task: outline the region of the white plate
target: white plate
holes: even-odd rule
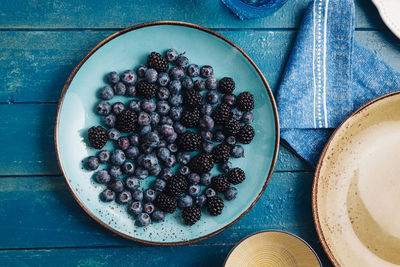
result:
[[[372,1],[375,5],[377,8],[382,19],[389,29],[399,38],[400,38],[400,0],[372,0]]]

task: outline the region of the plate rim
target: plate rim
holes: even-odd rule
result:
[[[367,108],[375,103],[385,99],[393,96],[400,95],[400,90],[395,90],[397,91],[390,92],[377,97],[369,101],[358,108],[353,112],[345,119],[341,123],[335,130],[330,137],[323,150],[320,157],[315,171],[312,192],[312,210],[314,223],[317,233],[319,239],[326,254],[335,267],[341,267],[341,266],[332,252],[329,247],[326,241],[322,230],[317,207],[318,201],[317,197],[318,193],[318,184],[320,176],[321,167],[324,161],[326,153],[331,143],[335,137],[339,130],[343,128],[345,124],[354,118],[358,114]]]
[[[265,190],[269,182],[276,164],[279,149],[280,137],[280,132],[278,112],[274,96],[263,74],[251,58],[237,45],[225,37],[207,28],[191,23],[176,21],[153,21],[132,26],[123,29],[105,38],[87,53],[86,55],[73,70],[67,80],[63,88],[57,107],[54,131],[54,139],[57,161],[68,187],[76,201],[90,217],[112,232],[127,239],[146,244],[164,246],[168,246],[185,245],[190,244],[204,240],[216,235],[222,232],[237,222],[252,208],[259,199]],[[72,188],[67,178],[62,164],[60,158],[60,152],[58,146],[58,133],[59,119],[65,96],[73,79],[82,66],[97,50],[110,41],[119,36],[131,31],[146,27],[157,26],[161,25],[171,25],[188,27],[203,31],[219,38],[238,50],[248,61],[256,71],[261,79],[267,92],[271,102],[275,124],[275,139],[274,152],[268,174],[264,184],[260,192],[256,198],[247,209],[231,222],[225,226],[209,234],[188,240],[175,242],[158,242],[145,240],[133,237],[118,231],[102,221],[93,214],[78,198]]]

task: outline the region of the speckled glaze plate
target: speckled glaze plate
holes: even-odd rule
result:
[[[185,244],[206,239],[226,229],[242,217],[256,202],[266,187],[276,162],[279,140],[279,126],[276,108],[272,93],[264,77],[250,58],[236,45],[222,36],[207,29],[195,25],[178,22],[153,22],[128,28],[109,37],[96,46],[79,64],[71,74],[63,90],[59,104],[55,128],[55,144],[60,167],[75,198],[90,216],[107,228],[124,237],[141,242],[155,244]],[[101,87],[105,85],[104,78],[107,73],[114,70],[120,72],[129,69],[135,69],[138,65],[146,62],[147,55],[152,51],[162,52],[171,47],[186,53],[191,62],[201,65],[213,65],[217,79],[227,76],[234,77],[236,84],[236,93],[248,90],[255,95],[255,121],[252,125],[255,129],[256,135],[252,143],[245,146],[245,158],[232,160],[233,164],[244,169],[247,177],[246,181],[237,186],[239,193],[236,199],[226,204],[222,215],[213,217],[204,212],[201,220],[192,227],[185,226],[181,220],[179,211],[167,216],[163,223],[155,223],[145,228],[135,227],[134,220],[127,213],[125,207],[114,203],[110,204],[100,202],[98,195],[104,188],[93,181],[93,172],[83,170],[81,160],[97,152],[88,146],[85,137],[88,128],[102,123],[100,116],[95,114],[94,107],[98,101],[96,94]],[[146,188],[156,178],[150,177],[141,185]],[[111,102],[118,101],[129,102],[127,97],[112,98]],[[214,167],[212,174],[219,173]]]
[[[400,266],[400,215],[399,211],[400,199],[400,166],[399,162],[400,140],[400,90],[378,98],[368,103],[353,113],[335,132],[326,146],[316,170],[313,192],[313,212],[318,234],[325,250],[335,266]]]

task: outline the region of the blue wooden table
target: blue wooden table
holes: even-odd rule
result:
[[[289,231],[300,236],[310,243],[320,256],[325,266],[331,266],[319,243],[314,227],[311,208],[311,190],[313,178],[313,169],[286,148],[281,147],[275,171],[266,190],[253,209],[238,222],[221,234],[196,244],[176,247],[159,247],[144,245],[123,239],[102,227],[87,215],[77,204],[70,193],[57,165],[53,141],[53,128],[57,102],[66,79],[76,65],[92,47],[109,35],[125,27],[144,22],[159,20],[173,20],[190,22],[213,29],[230,39],[244,49],[261,69],[273,90],[275,91],[293,43],[304,10],[310,0],[289,0],[284,7],[271,17],[243,22],[230,13],[218,0],[163,0],[153,1],[141,0],[131,1],[109,0],[46,0],[40,1],[14,0],[0,2],[0,226],[0,266],[26,265],[77,266],[106,265],[125,266],[129,265],[148,266],[159,264],[170,266],[220,266],[231,248],[246,235],[265,229],[279,229]],[[356,5],[356,39],[400,72],[400,42],[385,27],[370,0],[357,0]]]

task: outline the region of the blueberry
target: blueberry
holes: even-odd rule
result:
[[[189,66],[188,64],[187,70],[187,74],[191,77],[196,77],[200,75],[200,69],[198,65],[194,64],[190,64]]]
[[[132,146],[128,148],[125,152],[126,158],[133,160],[134,159],[139,155],[139,150],[136,146]]]
[[[167,147],[167,142],[165,140],[161,139],[159,143],[158,148]]]
[[[136,95],[136,87],[134,85],[130,85],[126,87],[126,96],[131,97],[135,97]]]
[[[164,162],[166,166],[171,168],[172,167],[176,165],[176,159],[175,155],[170,155],[170,158],[169,156],[165,162]]]
[[[211,153],[214,147],[214,145],[210,142],[205,141],[202,145],[204,152],[209,153]]]
[[[106,189],[100,193],[100,199],[104,202],[110,202],[114,200],[115,198],[115,192],[109,189]]]
[[[143,208],[142,207],[142,206],[141,202],[137,201],[134,202],[130,205],[128,209],[128,213],[130,213],[132,215],[136,216],[141,213]]]
[[[209,173],[205,173],[201,175],[200,179],[200,183],[205,186],[207,186],[211,184],[211,174]]]
[[[194,89],[198,91],[202,91],[206,89],[205,81],[203,80],[196,80],[194,83]]]
[[[147,70],[148,69],[147,66],[143,65],[140,65],[136,70],[137,76],[141,78],[144,78],[145,74],[145,73]]]
[[[111,177],[107,171],[105,170],[101,170],[97,172],[96,173],[95,178],[98,183],[102,184],[106,184],[110,182],[111,178]]]
[[[138,135],[134,133],[132,133],[132,134],[128,136],[130,143],[133,146],[138,146],[139,144],[139,135]]]
[[[219,99],[219,97],[218,93],[214,90],[212,91],[207,92],[206,97],[206,102],[212,105],[218,103]]]
[[[156,70],[151,68],[149,70],[148,68],[146,72],[145,73],[145,77],[146,81],[150,83],[154,83],[156,82],[158,78],[158,74]]]
[[[171,144],[172,142],[173,144],[176,140],[178,136],[177,133],[174,132],[173,134],[166,137],[166,141]]]
[[[155,222],[159,222],[164,221],[165,217],[165,216],[164,212],[160,211],[161,210],[158,210],[154,211],[151,215],[152,221]]]
[[[120,204],[128,204],[132,199],[131,193],[129,191],[125,190],[123,191],[117,195],[116,201]]]
[[[140,148],[141,152],[143,152],[145,154],[149,154],[153,152],[153,148],[147,144],[143,143],[144,144],[141,144]]]
[[[105,101],[100,101],[102,102],[99,102],[96,108],[97,113],[100,115],[106,116],[106,115],[110,114],[111,110],[111,106],[109,102]]]
[[[166,182],[164,180],[160,179],[156,179],[153,184],[154,191],[155,190],[161,192],[165,189],[166,185]]]
[[[206,130],[210,130],[214,128],[214,121],[210,116],[206,115],[204,115],[200,120],[200,122],[199,123],[202,128]]]
[[[150,125],[144,125],[146,126],[142,126],[140,129],[139,134],[141,135],[145,135],[149,133],[149,131],[150,133],[152,129]]]
[[[250,112],[247,112],[243,113],[243,115],[241,119],[241,121],[245,123],[245,124],[249,124],[253,122],[254,121],[254,117],[253,113],[249,111]]]
[[[172,80],[179,80],[180,78],[184,76],[184,69],[181,67],[172,67],[169,72],[169,75]]]
[[[190,207],[193,205],[193,198],[189,195],[185,195],[181,197],[180,197],[178,201],[178,205],[181,209],[185,208]]]
[[[146,213],[140,213],[137,218],[136,222],[138,226],[144,227],[150,224],[151,223],[151,219],[149,215]]]
[[[120,178],[116,178],[112,180],[109,185],[112,190],[117,193],[121,193],[124,189],[124,186],[122,180]]]
[[[168,124],[163,124],[160,128],[160,133],[165,136],[169,136],[173,134],[174,133],[174,129],[173,126],[172,126]]]
[[[170,110],[169,114],[170,116],[173,120],[178,121],[181,119],[181,115],[182,115],[183,108],[179,106],[173,106]]]
[[[117,140],[117,144],[119,148],[123,150],[127,150],[129,148],[130,144],[128,137],[124,136],[122,137],[121,137]]]
[[[203,139],[203,140],[207,141],[211,141],[213,136],[212,132],[210,131],[201,131],[201,135]]]
[[[205,78],[211,77],[214,73],[214,71],[212,67],[208,65],[205,65],[201,67],[200,71],[200,75]]]
[[[111,166],[109,169],[109,173],[111,176],[111,177],[115,178],[119,178],[122,174],[122,172],[120,166]]]
[[[207,198],[210,198],[216,196],[216,194],[215,190],[211,188],[207,188],[205,191],[205,193],[204,193]]]
[[[113,89],[109,86],[104,86],[104,87],[100,89],[100,97],[104,100],[109,100],[113,98],[114,97],[114,93]]]
[[[115,84],[119,82],[120,78],[117,72],[113,71],[114,72],[110,72],[107,76],[107,81],[111,84]]]
[[[184,68],[186,68],[188,66],[189,62],[188,58],[182,55],[179,55],[175,61],[174,63],[178,66]]]
[[[176,153],[178,150],[178,148],[176,144],[170,144],[166,147],[169,149],[171,153]]]
[[[113,128],[115,125],[116,120],[116,116],[112,114],[110,114],[104,117],[104,121],[105,125],[109,128]]]
[[[144,169],[140,167],[138,167],[137,169],[136,167],[135,174],[135,175],[138,179],[143,180],[148,177],[148,170]]]
[[[150,120],[151,120],[150,124],[153,128],[157,126],[160,121],[160,116],[159,114],[155,112],[151,112],[150,115]]]
[[[221,132],[223,131],[217,131],[215,132],[214,133],[214,140],[217,142],[223,142],[225,138],[225,135]]]
[[[165,54],[165,58],[170,62],[174,62],[178,57],[179,54],[178,53],[176,50],[171,48],[172,49],[168,49]]]
[[[143,206],[143,211],[147,213],[148,214],[150,214],[154,212],[155,208],[154,204],[150,202],[146,203]]]
[[[107,150],[103,150],[99,152],[97,156],[99,160],[100,163],[104,163],[103,164],[108,162],[110,158],[110,152]]]
[[[233,118],[240,121],[243,115],[243,112],[237,108],[236,107],[231,110],[232,115],[232,119]]]
[[[113,87],[113,90],[115,95],[125,95],[126,91],[126,85],[121,82],[116,83]]]
[[[166,148],[159,148],[157,152],[157,156],[158,156],[160,160],[164,161],[168,160],[167,159],[170,155],[170,151]]]
[[[160,87],[157,92],[156,95],[157,99],[160,100],[167,100],[170,95],[170,91],[165,87]]]
[[[237,189],[233,187],[229,187],[227,191],[224,194],[225,199],[229,201],[235,199],[237,195]]]
[[[151,121],[150,115],[148,113],[144,112],[140,112],[138,116],[138,123],[141,127],[142,126],[150,125]]]
[[[236,96],[233,94],[225,94],[223,97],[222,101],[230,106],[234,106],[236,102]]]
[[[168,181],[173,175],[173,171],[169,168],[166,168],[162,169],[159,175],[159,178],[164,179],[162,180]]]
[[[190,173],[187,178],[188,182],[191,184],[198,184],[200,181],[200,175],[199,175],[196,173]]]
[[[99,166],[99,159],[97,157],[93,156],[89,156],[86,161],[86,168],[90,170],[96,170]]]
[[[162,100],[157,103],[157,112],[161,115],[167,115],[170,110],[170,106],[167,101],[163,100]]]
[[[160,86],[167,86],[170,80],[170,78],[168,74],[164,72],[163,72],[159,74],[158,77],[157,81]]]
[[[221,171],[225,173],[225,174],[229,173],[232,169],[233,167],[231,162],[229,161],[227,161],[221,165]]]
[[[122,150],[118,149],[117,149],[111,153],[111,155],[110,159],[112,164],[115,165],[120,166],[125,162],[126,158],[125,154]]]
[[[153,155],[151,154],[147,154],[139,160],[139,164],[145,169],[149,169],[154,166],[159,163],[158,162],[157,158]]]
[[[194,85],[194,83],[191,77],[187,76],[185,76],[181,79],[181,83],[184,88],[188,89],[192,89]]]
[[[143,101],[141,105],[142,110],[149,113],[154,112],[156,109],[156,103],[152,100],[145,100],[147,101]]]
[[[153,202],[155,200],[156,196],[156,194],[154,190],[152,189],[148,189],[144,191],[144,200],[148,202]]]
[[[124,162],[124,163],[121,168],[123,173],[128,174],[133,174],[135,169],[135,167],[133,163],[131,162]]]
[[[184,126],[179,122],[175,122],[173,126],[176,133],[181,134],[185,132],[186,131],[186,127]]]
[[[157,132],[153,131],[153,132],[148,133],[145,138],[146,142],[146,144],[153,148],[154,148],[158,147],[159,141],[160,143],[160,138]]]
[[[117,102],[112,105],[112,110],[115,115],[119,115],[121,113],[125,110],[125,108],[124,104],[120,102]]]
[[[131,100],[129,103],[129,108],[133,111],[137,112],[137,113],[141,111],[141,105],[140,101],[136,100]]]
[[[195,184],[190,186],[188,191],[189,193],[192,197],[196,197],[200,195],[201,189],[199,185]]]
[[[188,166],[184,165],[185,166],[181,166],[179,169],[179,173],[186,176],[187,175],[190,173],[190,170]]]
[[[167,124],[172,126],[173,124],[173,120],[168,116],[162,116],[160,122],[161,125]]]
[[[132,196],[133,200],[138,201],[142,201],[143,199],[143,192],[140,190],[135,190],[132,194]]]
[[[207,199],[206,196],[202,195],[200,195],[196,197],[194,202],[196,202],[194,203],[200,207],[203,207],[204,206]]]
[[[203,115],[211,115],[213,110],[213,107],[210,105],[208,104],[204,104],[202,105],[200,110]]]
[[[206,79],[205,84],[207,89],[210,90],[216,90],[217,88],[217,81],[214,77],[210,77]]]
[[[154,176],[158,176],[161,171],[161,168],[159,164],[158,164],[154,166],[149,169],[149,175]]]
[[[137,79],[137,74],[131,70],[127,70],[122,73],[120,78],[122,82],[128,85],[134,85],[136,83]]]
[[[172,80],[169,84],[169,86],[168,87],[171,94],[178,94],[180,91],[182,87],[182,85],[180,81],[181,80]]]
[[[139,179],[133,176],[132,176],[125,178],[125,184],[128,189],[133,191],[137,189],[138,187],[139,189],[140,183]]]
[[[189,163],[191,158],[191,157],[190,153],[186,152],[178,152],[177,157],[178,164],[179,163],[185,165]]]
[[[171,97],[170,95],[168,102],[169,100],[169,103],[173,106],[178,106],[182,104],[183,100],[182,95],[172,95]]]
[[[232,157],[237,158],[244,157],[244,151],[243,147],[239,145],[236,145],[232,148],[231,153]]]

